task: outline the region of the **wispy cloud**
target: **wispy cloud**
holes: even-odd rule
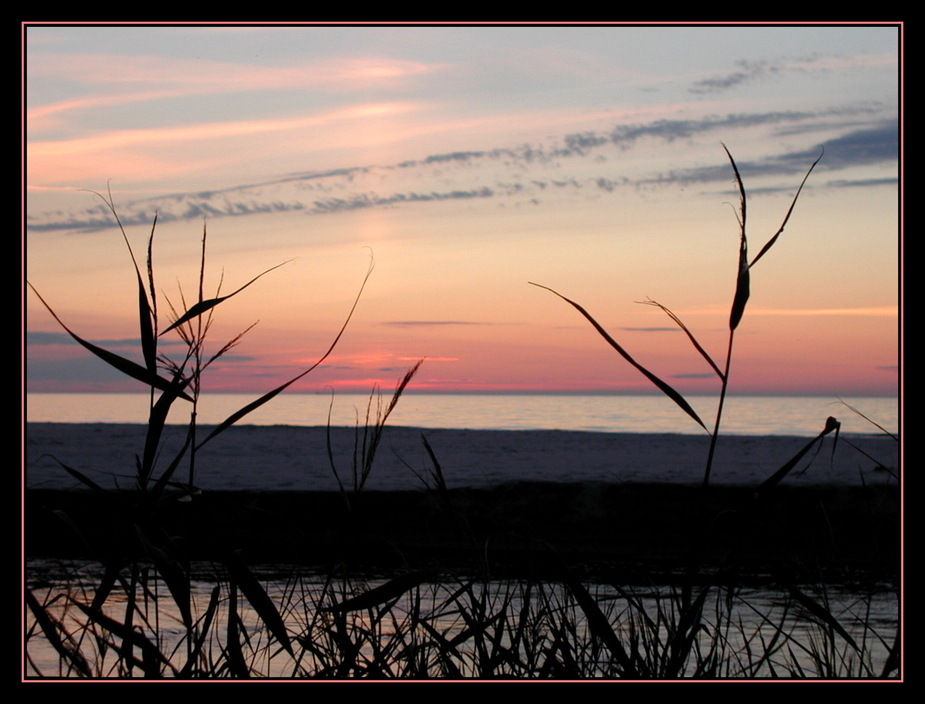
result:
[[[460,361],[460,357],[431,357],[429,356],[424,358],[428,364],[434,362],[455,362]],[[396,357],[400,361],[416,362],[420,359],[417,357]]]
[[[26,331],[26,344],[36,346],[65,345],[79,345],[69,334],[60,332]],[[93,339],[87,341],[97,346],[108,349],[112,348],[133,347],[141,350],[141,342],[139,338],[127,338],[123,339]],[[158,341],[160,345],[185,345],[181,340],[162,339]]]
[[[748,316],[772,316],[795,317],[820,316],[886,317],[895,318],[899,315],[897,306],[881,306],[846,308],[809,308],[805,309],[795,308],[763,308],[755,306],[748,309]],[[684,311],[683,315],[728,315],[728,310],[716,308]]]
[[[380,324],[389,326],[410,327],[455,326],[470,326],[495,325],[498,323],[491,323],[468,321],[388,321]]]
[[[898,308],[894,306],[881,306],[879,307],[839,308],[813,309],[764,309],[758,308],[749,310],[749,315],[770,316],[850,316],[873,317],[898,317]]]
[[[866,67],[876,67],[892,65],[896,62],[895,56],[875,54],[849,57],[816,56],[793,59],[783,59],[775,61],[762,60],[756,61],[741,60],[736,62],[734,70],[697,81],[690,86],[689,92],[693,94],[710,94],[724,92],[738,87],[742,85],[788,74],[818,74],[836,71],[851,71]]]
[[[819,113],[797,112],[771,112],[617,125],[608,131],[568,134],[547,144],[440,153],[386,165],[355,165],[328,171],[285,174],[275,179],[212,191],[120,203],[120,217],[129,225],[149,224],[156,209],[162,221],[211,217],[228,217],[275,212],[302,212],[308,215],[325,215],[382,207],[409,207],[419,203],[466,200],[540,199],[554,190],[589,189],[609,193],[624,187],[674,183],[729,184],[728,164],[718,159],[715,165],[632,176],[613,175],[613,166],[599,159],[607,149],[630,150],[645,138],[668,143],[714,133],[756,128],[815,129],[823,136],[816,147],[769,155],[765,160],[739,161],[739,167],[753,178],[802,174],[807,164],[825,151],[824,168],[831,172],[856,166],[895,163],[898,153],[898,127],[894,119],[883,119],[877,107],[833,109]],[[27,226],[36,230],[91,230],[111,226],[111,216],[102,204],[79,211],[29,214]],[[215,129],[226,134],[281,130],[309,122],[340,119],[348,114],[362,115],[415,109],[407,104],[373,104],[300,120],[276,120],[215,125]],[[98,139],[206,139],[212,126],[152,130],[149,134],[114,134]],[[579,177],[563,171],[566,161],[579,165],[589,174]],[[861,185],[852,178],[829,179],[828,187]],[[761,185],[749,189],[752,195],[776,191],[777,185]],[[833,120],[843,120],[847,125],[840,136],[832,138]],[[869,185],[890,185],[896,181],[888,177],[862,180]],[[80,150],[79,144],[59,143],[59,148]],[[46,143],[33,148],[50,150],[58,147]],[[458,183],[446,188],[450,172]]]
[[[712,77],[695,82],[689,89],[692,94],[718,93],[758,79],[770,73],[776,73],[781,70],[779,66],[769,65],[766,61],[759,62],[740,61],[736,64],[740,68],[732,72]]]
[[[328,213],[409,203],[465,199],[478,198],[489,198],[496,194],[488,186],[476,189],[422,193],[418,192],[396,193],[386,196],[380,196],[373,194],[357,194],[349,198],[330,198],[313,201],[311,209],[313,213]]]
[[[160,90],[153,90],[127,94],[86,96],[45,104],[27,109],[26,114],[29,126],[30,134],[40,134],[44,131],[59,128],[67,116],[76,112],[81,112],[170,98],[176,96],[176,91]]]
[[[98,384],[100,390],[111,389],[113,384],[120,384],[127,390],[143,390],[141,385],[95,357],[89,355],[65,359],[50,359],[32,358],[26,366],[26,379],[31,384],[40,384],[32,387],[44,391],[40,382],[50,382],[49,390],[60,391],[68,391],[65,380],[72,380],[73,384],[86,390],[88,386],[93,387]]]
[[[344,121],[389,116],[414,110],[415,106],[408,103],[372,103],[345,108],[323,113],[292,117],[242,121],[229,121],[147,129],[137,129],[110,131],[88,137],[54,141],[34,141],[27,146],[30,159],[57,158],[142,145],[198,142],[298,130]]]
[[[40,129],[48,125],[42,121],[54,117],[61,120],[66,114],[107,107],[194,96],[304,89],[339,93],[395,86],[405,79],[440,72],[445,67],[441,64],[380,57],[324,58],[288,66],[270,66],[246,63],[160,56],[136,56],[121,54],[69,54],[47,52],[30,56],[29,78],[72,82],[96,92],[79,99],[68,99],[30,108],[27,113],[31,129]],[[127,84],[135,89],[122,94]],[[120,90],[118,95],[110,94],[110,90]]]
[[[760,161],[737,160],[739,169],[750,174],[753,178],[759,176],[790,175],[806,171],[806,164],[824,155],[823,169],[836,170],[879,163],[888,164],[898,160],[899,137],[898,124],[893,120],[885,120],[868,129],[853,130],[838,138],[823,140],[815,149],[794,151],[772,156]],[[692,169],[673,170],[647,181],[651,183],[679,182],[693,183],[728,182],[728,164]],[[677,124],[668,134],[684,134],[688,128]],[[749,193],[755,194],[777,190],[773,188],[750,188]],[[850,180],[831,180],[830,184],[850,185]],[[898,178],[893,180],[885,179],[877,181],[883,184],[897,182]],[[670,142],[673,137],[664,137]]]

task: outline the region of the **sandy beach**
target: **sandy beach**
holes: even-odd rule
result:
[[[422,434],[432,447],[449,487],[488,487],[518,481],[543,482],[664,483],[694,485],[701,483],[710,439],[706,436],[671,434],[627,434],[566,431],[504,431],[387,427],[365,489],[373,491],[415,490],[423,487],[419,475],[428,475],[432,465],[423,444]],[[204,490],[293,491],[336,491],[338,487],[327,453],[326,427],[244,426],[230,428],[205,445],[196,457],[195,485]],[[25,453],[26,487],[65,489],[77,484],[59,465],[59,461],[83,472],[104,487],[131,486],[136,457],[144,446],[144,425],[31,423],[27,425]],[[899,443],[883,436],[853,436],[840,439],[833,455],[831,435],[817,453],[810,453],[784,481],[789,486],[833,485],[850,486],[891,481],[889,472],[876,470],[877,463],[894,470],[898,465]],[[729,436],[719,439],[711,480],[716,485],[758,486],[807,444],[808,438]],[[338,473],[348,487],[352,482],[355,429],[332,427],[332,446]],[[181,428],[172,427],[162,446],[162,467],[182,444]],[[198,438],[204,439],[212,427],[201,426]],[[177,479],[188,477],[188,468],[180,469]]]

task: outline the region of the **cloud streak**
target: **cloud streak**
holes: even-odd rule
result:
[[[31,346],[41,346],[68,345],[78,347],[79,345],[68,333],[59,332],[28,331],[26,335],[26,343]],[[131,347],[141,350],[141,342],[139,338],[127,338],[123,339],[92,339],[87,341],[102,348]],[[186,345],[182,340],[159,339],[159,345]]]
[[[194,96],[267,92],[305,88],[315,91],[340,93],[395,86],[401,81],[438,72],[446,67],[442,64],[383,57],[363,57],[323,58],[287,66],[270,66],[224,61],[146,55],[67,53],[35,53],[30,57],[29,74],[33,79],[71,82],[94,91],[82,98],[58,101],[31,108],[26,113],[31,122],[102,107],[149,103],[153,101]],[[122,90],[127,84],[136,90],[126,93],[113,94],[107,91]],[[41,128],[44,123],[38,122],[33,128]]]
[[[874,317],[899,318],[898,306],[869,306],[871,307],[802,309],[796,308],[771,308],[749,307],[748,316],[808,317],[819,316],[854,317]],[[728,310],[712,308],[708,309],[684,311],[683,315],[728,315]]]
[[[451,326],[470,326],[497,325],[497,323],[493,323],[466,321],[389,321],[381,323],[381,325],[403,327],[428,327]]]
[[[690,94],[699,95],[723,93],[747,84],[775,77],[781,77],[788,74],[822,74],[837,70],[848,71],[867,67],[889,65],[895,62],[895,57],[884,55],[862,55],[853,57],[830,57],[814,56],[788,60],[769,61],[765,60],[754,61],[740,60],[735,63],[737,68],[733,71],[697,81],[688,88]]]
[[[228,121],[162,128],[119,130],[82,138],[54,141],[37,141],[29,144],[28,151],[30,159],[51,159],[143,145],[162,144],[177,144],[246,137],[255,135],[299,130],[352,120],[392,116],[414,110],[416,106],[406,103],[375,103],[355,106],[328,112],[297,117],[241,121]]]
[[[645,123],[615,125],[611,130],[565,135],[547,144],[442,153],[383,166],[357,165],[321,172],[292,173],[272,180],[216,190],[120,204],[120,214],[127,225],[149,224],[156,210],[161,221],[241,216],[279,212],[299,212],[309,215],[328,215],[364,209],[402,207],[443,201],[527,199],[545,197],[553,190],[595,190],[609,194],[620,188],[648,185],[729,183],[728,163],[631,177],[615,177],[607,161],[599,161],[609,148],[625,153],[647,139],[669,144],[719,132],[726,134],[745,129],[796,129],[832,134],[834,118],[845,122],[840,135],[820,140],[817,147],[772,155],[760,161],[745,161],[738,163],[753,179],[798,174],[825,150],[824,168],[831,172],[875,164],[893,165],[898,157],[898,127],[894,120],[883,118],[879,109],[868,107],[830,110],[819,113],[799,112],[742,113],[696,120],[656,120]],[[109,212],[101,205],[67,213],[29,213],[26,226],[33,230],[93,230],[113,226]],[[220,125],[225,134],[292,129],[292,121],[281,120],[264,122]],[[152,131],[150,139],[194,139],[208,134],[212,126]],[[830,179],[826,185],[832,188],[896,183],[892,178],[858,180],[849,178]],[[353,109],[356,115],[413,109],[404,104],[382,104]],[[459,169],[452,172],[460,187],[438,189],[433,186],[447,177],[446,168]],[[565,175],[563,163],[579,164],[591,173],[581,177]],[[784,186],[751,187],[750,194],[772,193]],[[146,139],[145,135],[116,134],[101,140]],[[335,115],[306,118],[310,122],[335,119]],[[61,144],[61,148],[81,150],[80,144]],[[52,145],[35,145],[41,155]],[[551,164],[562,176],[548,175]]]

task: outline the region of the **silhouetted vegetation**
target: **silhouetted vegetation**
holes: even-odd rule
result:
[[[802,504],[779,483],[840,427],[834,417],[823,420],[819,434],[759,486],[731,493],[709,483],[729,378],[733,339],[748,300],[750,270],[779,238],[812,168],[807,173],[781,226],[750,262],[747,253],[745,188],[732,155],[728,155],[739,192],[740,241],[725,363],[718,366],[673,312],[651,300],[679,325],[722,382],[712,432],[679,393],[638,363],[582,306],[567,298],[611,346],[712,435],[701,489],[683,494],[690,513],[621,496],[584,534],[599,533],[634,507],[633,525],[651,523],[648,546],[667,540],[673,571],[630,560],[623,544],[589,553],[568,553],[553,545],[556,532],[567,530],[562,502],[570,489],[551,491],[524,484],[494,489],[493,500],[448,488],[437,449],[421,438],[431,466],[420,478],[429,491],[399,500],[363,494],[389,416],[421,364],[407,370],[386,406],[374,388],[363,420],[357,419],[353,459],[348,472],[339,466],[329,445],[329,459],[343,499],[293,505],[300,497],[247,497],[240,514],[201,495],[196,485],[196,451],[322,364],[342,337],[372,270],[371,265],[339,331],[314,365],[240,409],[201,438],[196,418],[203,372],[242,340],[243,332],[210,353],[206,343],[215,310],[272,270],[267,270],[229,294],[205,294],[205,229],[197,293],[190,304],[181,296],[166,325],[154,282],[154,225],[149,236],[144,275],[122,230],[136,273],[142,364],[112,353],[78,336],[42,301],[61,326],[88,351],[150,389],[149,422],[130,488],[110,490],[59,458],[61,469],[84,485],[85,508],[49,493],[27,497],[27,521],[40,511],[80,557],[26,576],[25,677],[139,678],[603,678],[640,679],[784,677],[843,678],[897,677],[900,659],[898,626],[880,623],[870,612],[882,591],[895,592],[896,570],[861,574],[853,560],[842,573],[828,570],[842,557],[834,553],[824,563],[803,520],[812,515],[829,531],[841,524],[819,495]],[[897,517],[897,492],[864,487],[872,530],[891,530]],[[160,453],[169,410],[179,403],[190,410],[181,451],[168,458]],[[246,529],[256,519],[270,540],[287,534],[304,548],[287,561],[276,544],[269,567],[259,552],[263,533]],[[540,526],[525,543],[498,545],[504,522],[526,517]],[[364,545],[372,549],[377,525],[405,530],[388,534],[392,560],[365,560]],[[801,571],[779,554],[802,539],[808,545]],[[158,343],[169,332],[184,342],[181,356],[165,356]],[[306,524],[335,548],[312,555]],[[57,655],[54,671],[32,659],[41,648]],[[834,581],[851,581],[853,600],[845,604]],[[755,552],[775,557],[760,569],[743,558]],[[516,513],[515,505],[539,500],[552,503]],[[103,198],[119,223],[112,196]],[[647,487],[645,497],[672,490]]]

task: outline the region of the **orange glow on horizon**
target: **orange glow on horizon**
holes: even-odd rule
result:
[[[186,308],[198,292],[205,230],[204,298],[243,289],[214,308],[206,353],[249,331],[207,370],[205,391],[264,393],[319,365],[290,387],[293,392],[390,390],[412,364],[425,359],[409,390],[428,392],[659,393],[573,306],[529,282],[549,287],[581,305],[637,363],[684,394],[718,394],[719,377],[665,311],[635,303],[655,299],[672,310],[721,369],[725,362],[740,235],[736,180],[723,145],[728,145],[747,192],[749,249],[754,255],[787,217],[784,231],[754,271],[748,305],[734,339],[729,393],[896,394],[899,378],[902,281],[901,119],[895,86],[902,66],[895,30],[885,27],[788,28],[529,27],[256,27],[245,33],[221,28],[30,26],[24,80],[26,194],[24,275],[75,334],[137,362],[141,360],[135,258],[143,280],[148,239],[157,213],[151,253],[159,330]],[[71,341],[33,293],[25,291],[28,390],[141,390]],[[157,351],[180,360],[186,349],[173,333]],[[112,194],[126,240],[104,202],[85,189]],[[802,176],[821,152],[825,155],[801,187]],[[333,351],[319,363],[352,314]]]

